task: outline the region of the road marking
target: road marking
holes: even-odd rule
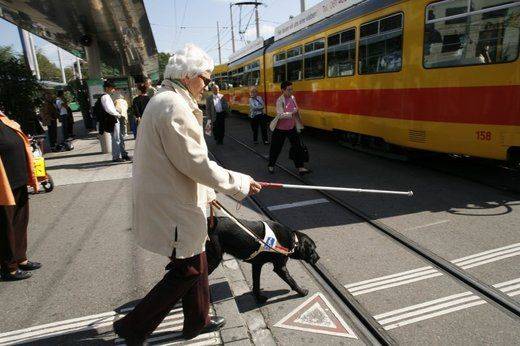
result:
[[[395,287],[444,275],[432,267],[428,266],[398,273],[362,281],[355,283],[344,285],[352,295],[360,295],[393,287]],[[467,269],[494,262],[504,259],[520,255],[520,242],[514,244],[486,251],[457,259],[453,260],[452,263],[457,265],[463,269]]]
[[[298,202],[295,202],[286,204],[278,205],[267,207],[267,209],[271,211],[280,210],[299,207],[313,205],[325,203],[329,203],[330,202],[326,199],[320,198],[322,199],[317,199]]]
[[[389,330],[421,321],[448,314],[457,311],[488,303],[472,292],[468,291],[461,293],[444,297],[384,313],[374,316],[375,319],[383,326],[385,330]],[[520,294],[520,278],[492,285],[512,297]]]
[[[321,292],[317,292],[293,310],[281,320],[273,326],[277,327],[322,334],[358,339],[352,330],[342,318]]]
[[[451,220],[442,220],[440,221],[424,225],[414,227],[406,229],[404,230],[406,231],[415,230],[429,227],[437,225],[446,223],[450,221]]]
[[[134,308],[130,307],[119,310],[120,313],[113,311],[61,321],[51,323],[13,331],[0,334],[0,345],[9,345],[32,342],[38,340],[52,338],[85,331],[112,327],[112,323],[118,318]],[[154,338],[158,341],[175,338],[179,336],[181,332],[180,329],[183,324],[183,317],[182,308],[178,304],[167,316],[159,326],[152,336],[157,333],[171,332],[175,329],[175,333],[171,333]],[[200,340],[200,345],[220,344],[220,338],[218,333],[214,334],[204,334],[192,340]],[[180,341],[170,340],[175,342],[169,344],[177,344],[185,340]],[[116,339],[116,343],[123,343],[122,339]]]

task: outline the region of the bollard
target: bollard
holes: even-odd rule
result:
[[[110,133],[106,132],[102,133],[104,134],[98,134],[98,138],[100,143],[101,148],[101,152],[105,154],[107,153],[111,153],[111,137]]]

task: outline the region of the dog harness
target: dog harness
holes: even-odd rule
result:
[[[247,260],[251,260],[252,259],[262,252],[270,252],[279,253],[288,256],[293,253],[298,243],[298,239],[294,233],[295,240],[295,244],[294,249],[290,250],[283,246],[279,243],[274,232],[266,222],[262,222],[264,226],[265,231],[265,235],[262,241],[259,241],[260,244],[258,250],[253,253]]]

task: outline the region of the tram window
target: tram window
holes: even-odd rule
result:
[[[303,64],[302,47],[297,47],[287,52],[287,80],[292,81],[297,81],[303,79]]]
[[[328,77],[332,77],[349,76],[354,75],[356,46],[355,41],[355,29],[351,29],[328,37],[327,59],[328,63],[327,72]]]
[[[360,28],[359,57],[359,65],[358,69],[360,74],[368,74],[390,72],[395,72],[400,70],[402,66],[403,19],[403,14],[399,13],[376,21],[364,24]]]
[[[251,71],[249,77],[248,86],[256,86],[259,84],[260,72],[259,70],[253,70],[255,71]]]
[[[430,4],[426,10],[427,15],[425,27],[423,64],[425,68],[436,68],[512,62],[518,58],[520,37],[519,21],[520,17],[520,2],[516,1],[493,0],[483,1],[471,0],[469,8],[467,5],[469,0],[458,0],[449,2],[441,2]],[[457,18],[448,18],[456,14]],[[463,2],[467,6],[460,6]]]
[[[310,79],[323,78],[325,71],[325,54],[324,50],[325,42],[323,38],[305,45],[304,65],[305,67],[304,73],[305,75],[305,79]]]
[[[273,56],[273,82],[276,83],[280,83],[286,80],[286,66],[284,61],[286,58],[286,54],[287,53],[283,52]]]

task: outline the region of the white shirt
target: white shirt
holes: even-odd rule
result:
[[[214,95],[216,94],[213,95],[213,100],[216,114],[217,113],[219,113],[223,111],[222,107],[221,98],[224,95],[220,94]]]
[[[64,105],[64,101],[61,98],[57,98],[55,102],[55,106],[59,112],[60,115],[67,115],[68,113],[67,109]]]
[[[121,115],[116,109],[114,103],[112,99],[108,94],[104,94],[101,98],[101,103],[103,108],[107,113],[117,117],[121,117]]]

